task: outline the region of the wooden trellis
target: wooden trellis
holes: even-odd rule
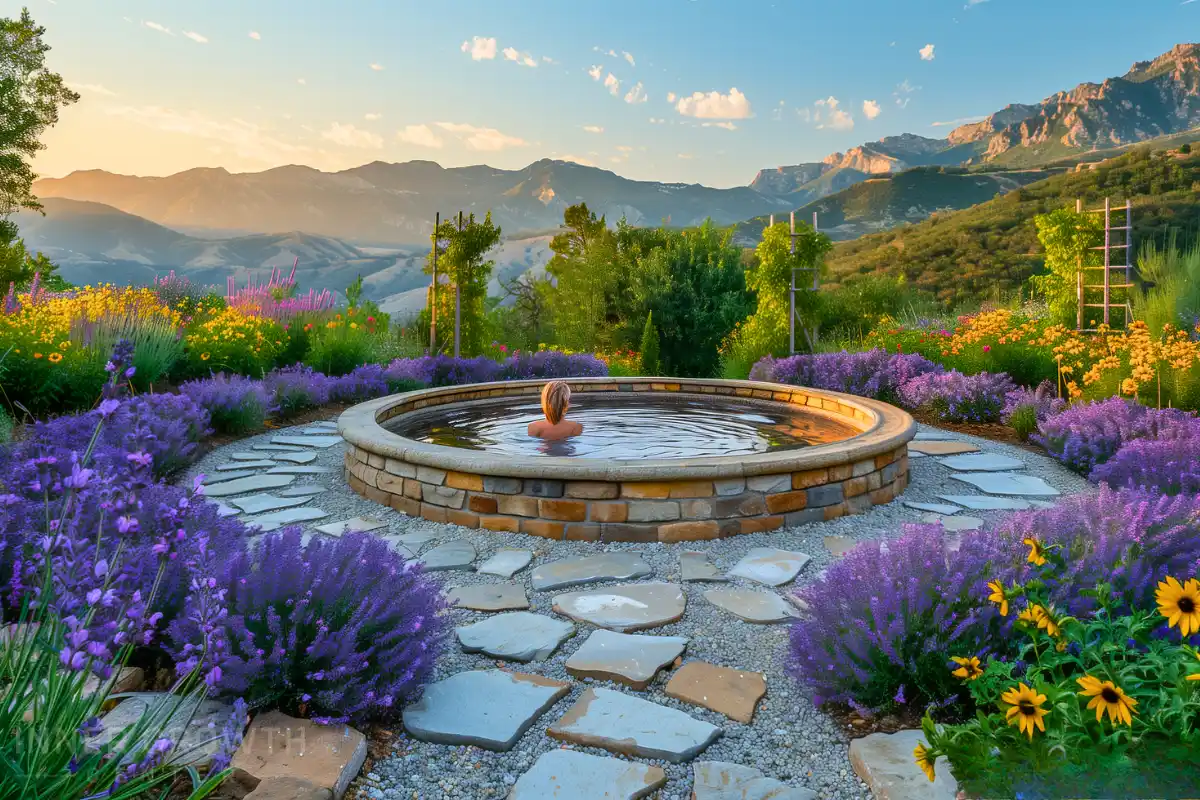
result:
[[[1099,266],[1086,266],[1081,261],[1077,275],[1077,331],[1095,333],[1094,320],[1085,309],[1101,309],[1102,324],[1112,327],[1113,310],[1120,316],[1120,327],[1127,328],[1133,317],[1132,309],[1129,300],[1129,291],[1133,286],[1133,234],[1131,201],[1127,199],[1123,207],[1113,207],[1110,198],[1106,198],[1103,208],[1085,211],[1081,200],[1076,200],[1076,213],[1104,214],[1104,243],[1088,250],[1103,252],[1103,264]],[[1100,283],[1089,284],[1087,274],[1100,272]],[[1123,290],[1121,302],[1113,302],[1113,290]],[[1114,226],[1114,214],[1121,224]],[[1084,326],[1087,317],[1088,328]],[[1114,259],[1114,253],[1120,257]]]
[[[796,297],[798,292],[814,292],[819,290],[819,263],[810,266],[796,267],[792,268],[789,296],[790,305],[789,318],[789,353],[793,355],[797,354],[796,345],[796,331],[798,324],[807,344],[810,352],[814,352],[818,334],[817,325],[808,326],[797,309]],[[790,253],[795,254],[797,235],[795,217],[795,212],[790,212]],[[812,223],[814,231],[818,231],[818,212],[813,212]],[[775,217],[771,214],[769,227],[773,227]]]

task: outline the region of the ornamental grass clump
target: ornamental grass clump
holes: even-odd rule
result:
[[[944,372],[943,367],[917,354],[890,354],[877,348],[868,351],[807,354],[778,359],[768,356],[756,363],[750,373],[750,380],[784,383],[841,392],[885,400],[894,400],[902,384],[918,376]]]
[[[180,388],[181,393],[191,398],[209,412],[213,429],[220,433],[237,434],[260,429],[273,409],[263,382],[236,375],[228,375],[222,372],[207,378],[184,383]]]
[[[1137,439],[1168,439],[1200,436],[1200,420],[1195,415],[1175,409],[1154,409],[1116,396],[1103,401],[1078,404],[1043,421],[1039,427],[1039,433],[1031,438],[1072,470],[1086,476],[1112,457],[1124,444]]]
[[[1007,375],[988,373],[965,375],[955,370],[944,373],[930,373],[918,376],[906,381],[899,386],[898,397],[900,404],[909,409],[925,412],[945,421],[963,423],[982,423],[998,421],[1005,406],[1007,395],[1017,389]]]
[[[366,534],[349,534],[334,540],[316,536],[305,545],[297,528],[266,536],[256,548],[214,566],[213,585],[222,588],[229,613],[219,623],[222,648],[208,655],[205,670],[220,669],[219,687],[224,693],[244,696],[251,705],[280,707],[291,713],[311,713],[316,721],[328,723],[396,716],[429,679],[448,630],[442,595],[436,583],[424,575],[419,565],[392,551],[384,541]],[[196,641],[199,622],[189,615],[176,620],[170,627],[170,652],[182,660],[196,655],[187,645]]]
[[[1055,588],[1077,560],[1071,547],[1027,539],[1027,561],[1035,564],[1020,580],[1004,583],[996,578],[997,593],[977,600],[981,606],[1002,604],[1017,620],[1007,631],[1007,649],[1016,651],[1015,661],[982,653],[966,659],[949,659],[945,669],[959,680],[977,710],[976,716],[958,724],[937,724],[928,710],[921,726],[926,739],[914,749],[915,762],[933,782],[939,757],[945,757],[961,788],[974,797],[1195,797],[1200,790],[1194,759],[1200,736],[1195,720],[1200,710],[1200,656],[1186,641],[1200,630],[1200,580],[1169,574],[1155,583],[1151,600],[1130,605],[1106,580],[1076,586],[1076,590],[1093,598],[1095,605],[1084,614],[1073,614],[1055,601]]]
[[[1003,408],[1001,412],[1000,421],[1012,428],[1022,440],[1027,440],[1037,431],[1040,424],[1051,417],[1062,412],[1066,407],[1066,401],[1056,396],[1054,384],[1049,381],[1043,381],[1034,389],[1020,387],[1006,394]]]

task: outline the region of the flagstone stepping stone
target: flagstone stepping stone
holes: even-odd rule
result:
[[[321,434],[307,435],[284,435],[274,436],[271,440],[273,444],[321,448],[327,448],[344,443],[342,436],[322,432]]]
[[[501,548],[477,568],[477,572],[509,578],[517,572],[525,568],[532,560],[532,551],[523,549]]]
[[[287,462],[295,464],[308,464],[316,460],[317,454],[313,452],[297,452],[293,453],[278,453],[270,457],[275,462]]]
[[[510,750],[533,722],[569,691],[571,684],[535,675],[491,669],[462,672],[427,686],[418,702],[405,708],[401,714],[405,728],[410,735],[419,740],[445,745],[469,745],[500,752]]]
[[[322,428],[326,430],[338,430],[338,424],[336,421],[328,420],[323,421],[318,421],[311,424],[311,428]]]
[[[314,425],[306,428],[302,431],[302,435],[328,435],[332,433],[336,433],[337,429],[336,424],[331,427],[322,425]]]
[[[367,754],[367,741],[363,733],[344,725],[328,726],[318,725],[310,720],[291,717],[275,709],[256,714],[245,735],[242,746],[235,753],[230,766],[240,773],[245,773],[256,781],[265,781],[274,778],[292,778],[305,781],[330,793],[335,800],[342,798],[364,764]],[[307,795],[291,795],[302,799]]]
[[[875,798],[892,798],[896,800],[955,800],[959,788],[945,759],[940,757],[935,765],[936,779],[932,784],[914,761],[913,752],[918,743],[925,741],[923,732],[917,728],[892,734],[876,733],[851,741],[849,749],[849,757],[855,773],[870,789]]]
[[[447,591],[446,596],[451,605],[472,610],[493,612],[500,611],[528,609],[529,605],[525,589],[514,583],[501,583],[499,584],[480,584],[456,587]]]
[[[681,579],[686,582],[723,582],[729,579],[721,573],[709,561],[706,553],[694,551],[682,551],[680,557]]]
[[[309,497],[326,492],[328,488],[319,484],[303,484],[287,488],[276,494],[281,497]]]
[[[468,541],[464,539],[457,539],[438,546],[423,555],[421,559],[426,571],[457,570],[469,570],[476,557],[475,547]]]
[[[811,557],[803,553],[772,548],[752,548],[729,572],[730,576],[740,577],[769,586],[778,586],[793,580],[801,569],[810,561]]]
[[[927,458],[928,454],[918,451],[910,449],[907,452],[907,454],[910,459],[914,459]]]
[[[994,494],[1025,496],[1058,496],[1060,493],[1041,478],[1027,475],[1001,472],[997,473],[955,473],[950,476],[954,479],[970,484],[987,493]]]
[[[244,476],[240,475],[236,478],[222,481],[218,483],[205,484],[204,495],[209,498],[224,497],[285,487],[295,480],[295,476],[287,475],[256,474],[252,473]]]
[[[242,513],[255,514],[289,508],[301,505],[309,501],[308,497],[287,498],[279,497],[269,494],[257,494],[246,497],[230,500],[231,505],[236,506]]]
[[[584,643],[567,661],[565,666],[568,673],[575,677],[619,682],[638,690],[645,689],[660,669],[671,663],[682,654],[688,642],[686,637],[628,634],[599,629],[592,632]]]
[[[328,516],[328,512],[322,509],[313,507],[298,507],[275,511],[246,519],[246,524],[262,526],[271,525],[281,526],[322,519]]]
[[[218,517],[223,518],[234,516],[240,513],[239,510],[223,503],[216,503]]]
[[[662,626],[680,620],[685,610],[686,598],[681,585],[664,583],[643,583],[623,585],[557,595],[553,599],[553,611],[576,620],[620,632],[643,630]]]
[[[665,688],[665,693],[670,697],[715,711],[744,724],[750,724],[758,701],[766,694],[767,686],[763,673],[745,671],[723,667],[700,661],[692,661],[684,665],[675,672]]]
[[[941,441],[954,440],[955,436],[952,432],[936,430],[920,430],[916,433],[914,441]]]
[[[712,761],[698,761],[693,764],[693,800],[817,800],[818,795],[812,790],[790,786],[766,776],[759,770],[733,763]]]
[[[329,468],[317,466],[282,466],[276,465],[267,471],[268,474],[278,474],[293,475],[306,474],[310,475],[315,474],[328,474],[334,471]]]
[[[661,768],[615,758],[597,756],[569,749],[554,749],[541,754],[533,766],[516,782],[506,800],[638,800],[645,798],[666,784],[667,776]]]
[[[259,443],[251,446],[253,450],[264,452],[305,452],[303,448],[293,446],[264,443]]]
[[[403,534],[392,537],[397,541],[409,547],[418,549],[425,544],[436,539],[436,535],[425,533],[415,533],[411,534]]]
[[[264,459],[264,455],[260,452],[235,452],[229,456],[230,459],[236,461],[259,461]]]
[[[232,462],[220,465],[216,467],[216,471],[221,472],[229,472],[241,470],[251,470],[271,467],[275,466],[274,462],[267,460],[259,460],[255,461],[248,461]]]
[[[220,482],[236,480],[241,478],[245,478],[261,474],[254,470],[241,470],[234,472],[216,472],[209,474],[205,474],[202,479],[202,486],[208,486]],[[204,494],[208,495],[207,490]]]
[[[938,495],[940,499],[974,510],[1025,510],[1029,508],[1032,501],[1013,498],[993,497],[982,495]]]
[[[952,469],[963,471],[977,471],[998,472],[1022,469],[1027,465],[1020,459],[992,453],[975,453],[947,457],[938,459],[939,463]]]
[[[905,501],[904,505],[909,508],[916,510],[946,515],[952,515],[962,510],[962,506],[939,503],[916,502],[912,501]],[[948,499],[943,496],[943,499]]]
[[[521,662],[540,661],[548,657],[564,641],[575,633],[575,624],[544,615],[521,611],[492,616],[471,625],[456,627],[455,632],[465,652],[481,652],[488,656]]]
[[[549,591],[588,583],[611,580],[627,580],[652,575],[652,570],[641,558],[639,554],[630,552],[609,552],[591,556],[556,561],[538,566],[531,575],[532,587],[537,591]]]
[[[220,747],[220,736],[213,736],[213,727],[219,732],[231,716],[233,709],[232,704],[212,699],[172,696],[168,693],[150,692],[137,692],[128,696],[101,718],[103,729],[97,736],[89,738],[86,742],[87,749],[95,750],[105,747],[132,726],[137,725],[146,714],[156,712],[165,716],[168,710],[173,709],[161,733],[155,728],[155,736],[169,738],[177,747],[169,762],[200,767],[207,764]],[[130,735],[122,738],[126,745],[135,745]],[[151,742],[148,738],[134,749],[150,746]]]
[[[394,540],[394,537],[382,537],[383,541],[387,542],[390,549],[399,554],[404,558],[410,560],[417,560],[418,556],[416,551]]]
[[[837,536],[824,536],[824,544],[827,550],[835,557],[839,557],[844,555],[858,545],[860,541],[849,537]]]
[[[781,599],[777,594],[757,590],[739,589],[713,589],[705,592],[704,597],[708,602],[733,614],[748,622],[759,624],[764,624],[781,622],[798,616],[795,610]]]
[[[583,746],[596,747],[625,755],[681,763],[692,759],[716,740],[722,734],[722,729],[677,710],[609,689],[594,687],[586,690],[561,718],[547,729],[547,734],[554,738]]]
[[[1051,509],[1057,507],[1057,503],[1033,499],[1031,499],[1027,502],[1034,508],[1039,509]]]
[[[386,527],[386,523],[378,519],[370,517],[356,517],[348,520],[317,526],[316,530],[324,534],[338,536],[346,533],[367,532]]]
[[[976,445],[960,441],[942,440],[915,440],[908,443],[908,451],[922,453],[928,455],[936,455],[940,456],[979,452],[980,448]]]
[[[977,517],[964,515],[960,516],[948,516],[937,514],[924,514],[921,522],[932,524],[941,524],[944,530],[948,532],[957,532],[981,529],[985,520]]]

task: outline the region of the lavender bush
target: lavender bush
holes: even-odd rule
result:
[[[383,367],[378,364],[364,364],[355,368],[345,375],[330,381],[329,399],[334,402],[345,403],[356,403],[384,396],[390,393],[390,386]]]
[[[186,382],[180,387],[180,391],[208,411],[213,428],[219,432],[229,434],[243,433],[261,428],[269,414],[274,410],[262,381],[255,380],[237,375],[228,375],[222,372],[209,378]]]
[[[448,629],[438,585],[380,540],[366,534],[350,534],[334,540],[314,538],[305,546],[297,529],[265,537],[253,553],[241,553],[217,567],[209,583],[228,592],[212,605],[227,603],[229,614],[217,622],[221,646],[207,655],[206,671],[220,670],[219,689],[246,697],[252,705],[277,704],[293,711],[303,705],[316,712],[314,719],[325,723],[394,716],[431,676],[434,663]],[[202,623],[191,613],[170,625],[171,651],[182,663],[197,656],[193,646]]]
[[[419,382],[429,386],[448,386],[497,381],[585,377],[602,377],[608,374],[607,365],[595,356],[584,354],[567,354],[557,351],[541,351],[534,353],[524,353],[508,357],[498,362],[488,357],[458,358],[442,355],[394,360],[385,370],[385,378],[390,382],[398,381]]]
[[[878,349],[852,353],[845,351],[830,353],[806,354],[779,359],[768,356],[756,363],[749,374],[750,380],[784,383],[887,400],[895,398],[902,384],[921,375],[943,373],[942,366],[916,354],[890,354]]]
[[[287,418],[306,410],[324,405],[329,402],[331,379],[307,366],[295,365],[295,366],[274,370],[266,375],[263,381],[264,388],[275,412],[282,418]]]
[[[1087,476],[1098,466],[1111,459],[1123,445],[1137,439],[1168,439],[1200,436],[1200,420],[1193,414],[1174,409],[1154,409],[1117,397],[1101,401],[1078,404],[1042,422],[1037,435],[1031,438],[1071,469]]]
[[[1170,496],[1182,494],[1200,494],[1200,435],[1165,439],[1137,439],[1121,447],[1112,458],[1092,470],[1090,480],[1106,484],[1114,488],[1129,487],[1151,490]]]
[[[1007,393],[1000,421],[1012,428],[1022,440],[1026,440],[1037,431],[1039,425],[1052,416],[1061,413],[1066,407],[1066,401],[1056,395],[1054,384],[1049,381],[1042,381],[1035,390],[1021,387]]]
[[[899,386],[898,397],[900,404],[907,408],[932,414],[939,419],[951,422],[969,423],[992,422],[999,420],[1008,394],[1017,388],[1006,374],[980,373],[968,376],[956,371],[943,373],[929,373],[906,380]]]
[[[1103,486],[1098,493],[1072,496],[1053,509],[1014,513],[1004,518],[995,530],[963,533],[958,550],[951,550],[937,526],[909,525],[899,540],[862,543],[829,569],[821,578],[798,593],[812,611],[792,628],[789,670],[815,692],[817,702],[843,702],[866,708],[889,706],[901,688],[909,703],[945,702],[957,691],[946,665],[949,656],[1013,655],[1002,650],[1016,613],[1001,618],[995,604],[987,602],[989,580],[1000,580],[1004,586],[1029,579],[1026,538],[1062,548],[1070,571],[1052,580],[1049,589],[1054,603],[1065,612],[1085,618],[1097,607],[1089,593],[1100,583],[1112,585],[1117,612],[1153,604],[1155,585],[1167,575],[1193,575],[1200,571],[1200,497],[1167,498],[1145,491],[1112,490]]]

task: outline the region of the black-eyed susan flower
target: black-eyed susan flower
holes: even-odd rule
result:
[[[210,354],[206,352],[200,354],[200,358],[202,361],[206,361],[210,359]]]
[[[1008,616],[1008,599],[1004,588],[1002,584],[999,580],[992,580],[986,585],[991,592],[987,599],[990,601],[999,605],[999,613],[1003,616]]]
[[[1037,693],[1021,681],[1017,688],[1008,689],[1002,694],[1001,698],[1004,703],[1010,706],[1005,713],[1009,725],[1017,725],[1020,732],[1026,733],[1031,741],[1035,726],[1044,733],[1045,727],[1043,719],[1048,711],[1040,707],[1047,699],[1045,695]]]
[[[952,675],[966,681],[970,681],[978,679],[984,673],[979,658],[973,656],[971,657],[951,657],[951,661],[960,666],[957,669],[953,670]]]
[[[51,363],[58,363],[62,361],[63,357],[60,352],[53,352],[49,354],[48,359]]]
[[[1033,538],[1025,538],[1022,543],[1030,548],[1026,561],[1040,567],[1046,563],[1045,550],[1041,543]]]
[[[1200,632],[1200,583],[1194,577],[1181,584],[1175,578],[1168,576],[1164,581],[1159,583],[1156,592],[1156,599],[1161,614],[1168,618],[1168,627],[1178,627],[1182,636],[1187,637],[1196,632]]]
[[[1122,689],[1109,680],[1102,681],[1090,675],[1086,675],[1076,680],[1082,689],[1078,694],[1092,698],[1087,705],[1088,710],[1095,709],[1097,722],[1101,721],[1103,715],[1106,711],[1113,724],[1123,723],[1127,725],[1132,725],[1132,714],[1137,713],[1134,708],[1137,704],[1137,700],[1127,696]]]
[[[1057,613],[1053,606],[1049,608],[1043,608],[1039,606],[1034,606],[1037,610],[1037,628],[1044,630],[1050,637],[1058,637],[1061,632],[1061,626],[1057,618]]]
[[[1198,673],[1187,676],[1186,680],[1191,681],[1200,681],[1200,673]],[[1200,660],[1200,652],[1196,652],[1195,654],[1198,660]]]
[[[934,782],[936,777],[935,773],[934,762],[929,756],[928,750],[923,743],[918,743],[914,749],[913,753],[916,765],[922,770],[930,782]]]

